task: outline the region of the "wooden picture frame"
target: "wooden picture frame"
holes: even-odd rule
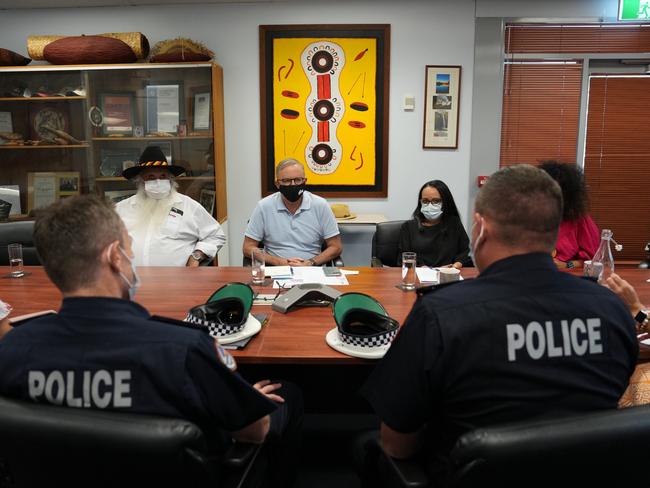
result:
[[[100,101],[100,109],[103,117],[102,122],[102,135],[107,136],[116,135],[133,136],[133,132],[135,124],[135,94],[132,92],[104,92],[99,95]]]
[[[147,134],[158,134],[162,133],[176,135],[180,124],[185,122],[184,101],[184,94],[183,83],[180,81],[157,81],[149,80],[145,86],[146,104],[146,127],[145,129]]]
[[[388,128],[390,49],[390,24],[337,24],[333,25],[260,25],[260,92],[261,96],[262,196],[275,192],[275,167],[282,159],[295,158],[304,165],[307,178],[307,189],[325,197],[366,198],[387,196],[388,161]]]
[[[425,72],[424,117],[423,140],[423,149],[458,149],[458,142],[459,112],[461,77],[461,66],[448,66],[426,65]]]
[[[44,207],[62,198],[80,194],[81,182],[80,172],[75,171],[69,172],[32,172],[28,173],[28,212],[32,212],[33,209]]]
[[[191,110],[191,124],[189,128],[190,132],[209,132],[212,128],[212,94],[210,86],[203,86],[201,87],[195,87],[191,89],[191,96],[190,100]]]

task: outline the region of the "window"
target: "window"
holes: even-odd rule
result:
[[[582,69],[582,64],[577,61],[532,61],[512,62],[508,61],[505,66],[501,132],[500,167],[523,163],[533,164],[546,159],[554,159],[566,162],[576,162],[576,156],[579,121]]]
[[[650,239],[650,190],[648,184],[650,180],[650,125],[648,121],[648,109],[650,105],[650,77],[642,75],[604,75],[590,77],[586,144],[584,169],[586,180],[590,190],[591,214],[599,227],[612,229],[615,239],[624,245],[623,251],[615,254],[615,259],[639,259],[644,256],[643,248]]]

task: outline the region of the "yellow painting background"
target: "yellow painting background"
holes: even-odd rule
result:
[[[282,38],[273,40],[273,52],[274,148],[275,164],[286,158],[293,157],[304,164],[309,185],[374,185],[376,162],[375,144],[376,140],[376,92],[377,40],[372,38],[329,38]],[[305,150],[312,134],[312,129],[306,118],[305,110],[307,98],[311,95],[311,87],[307,76],[300,63],[302,53],[305,47],[317,41],[329,41],[340,45],[345,55],[345,63],[340,73],[338,91],[342,96],[346,112],[337,127],[336,137],[342,148],[339,166],[332,174],[324,175],[311,172],[305,160]],[[282,118],[279,113],[284,109],[296,110],[300,115],[292,120]],[[352,110],[349,105],[354,102],[364,102],[369,107],[365,112]],[[283,89],[299,93],[299,98],[292,99],[282,96]],[[351,120],[364,122],[366,128],[358,129],[347,125]],[[287,79],[284,78],[290,65],[289,59],[294,60],[294,67]],[[355,56],[366,49],[367,51],[361,59],[354,61]],[[278,69],[285,67],[278,81]],[[361,163],[361,152],[363,156],[363,167],[356,169]],[[330,125],[330,139],[335,137]],[[350,157],[355,146],[354,161]]]

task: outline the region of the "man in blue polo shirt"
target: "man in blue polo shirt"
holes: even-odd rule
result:
[[[253,249],[257,248],[263,241],[267,264],[274,265],[307,266],[321,265],[341,255],[342,247],[339,230],[334,216],[326,200],[305,190],[306,180],[303,164],[294,159],[285,159],[276,166],[276,186],[279,191],[262,199],[255,208],[246,229],[243,250],[244,256],[250,256]]]

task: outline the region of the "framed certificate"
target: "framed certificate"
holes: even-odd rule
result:
[[[28,211],[30,212],[35,209],[44,207],[62,198],[80,194],[80,172],[30,172],[28,175]]]
[[[4,111],[0,111],[0,132],[12,133],[13,131],[12,116],[11,112]]]
[[[210,116],[211,112],[211,93],[209,87],[201,87],[193,90],[192,103],[192,131],[208,131],[211,127],[211,120]]]
[[[123,92],[121,93],[102,93],[100,96],[100,105],[103,116],[103,134],[108,136],[113,135],[125,135],[132,136],[134,125],[134,94],[131,92]]]
[[[146,85],[146,107],[147,125],[146,130],[148,134],[164,133],[171,134],[176,134],[181,120],[182,106],[182,83],[178,82],[172,82],[164,83],[159,83]]]

